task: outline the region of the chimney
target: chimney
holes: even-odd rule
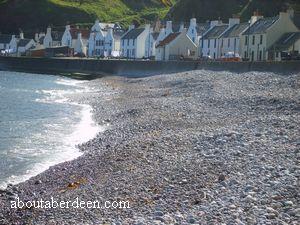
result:
[[[110,28],[108,28],[108,32],[112,37],[113,35],[113,30],[110,26]]]
[[[192,18],[190,21],[190,26],[192,27],[196,27],[197,26],[197,22],[196,18]]]
[[[172,21],[167,21],[166,26],[166,33],[167,37],[170,33],[173,33],[172,26]]]
[[[77,36],[78,36],[78,40],[81,40],[82,39],[82,35],[80,31]]]
[[[235,25],[240,23],[240,19],[238,18],[229,18],[229,27],[233,27]]]
[[[250,20],[250,25],[252,25],[257,21],[262,18],[264,17],[257,11],[256,10]]]
[[[47,30],[46,35],[49,34],[47,35],[51,35],[51,27],[48,27]]]
[[[222,23],[220,23],[220,20],[219,20],[214,20],[210,22],[210,28],[212,28]]]
[[[36,42],[39,42],[39,34],[37,33],[35,33],[35,38],[34,38]]]
[[[183,32],[184,30],[184,25],[183,21],[180,25],[179,32]]]
[[[150,24],[146,24],[145,26],[145,30],[150,31]]]
[[[135,25],[133,24],[132,23],[129,27],[129,31],[133,29],[135,29]]]
[[[20,35],[19,33],[20,39],[24,39],[24,35],[23,31],[20,31]]]
[[[292,20],[294,19],[295,12],[293,8],[290,7],[287,11],[287,12]]]
[[[70,31],[70,25],[66,25],[66,27],[65,27],[67,31]]]

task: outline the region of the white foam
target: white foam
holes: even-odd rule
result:
[[[73,92],[84,92],[88,89],[81,89],[78,91],[77,89],[72,91],[66,90],[59,90],[43,91],[43,93],[47,93],[48,96],[44,99],[37,99],[37,101],[46,102],[56,102],[60,103],[77,105],[81,107],[81,118],[78,124],[77,124],[70,128],[74,131],[72,133],[66,136],[58,134],[56,138],[62,138],[63,146],[58,146],[63,150],[55,149],[55,154],[50,157],[47,157],[41,161],[36,163],[28,170],[23,174],[18,176],[14,175],[10,176],[4,183],[0,183],[0,188],[5,188],[9,184],[17,184],[23,182],[40,173],[46,170],[51,166],[64,162],[72,160],[82,155],[83,154],[76,146],[85,142],[95,137],[98,132],[102,132],[106,129],[103,127],[97,126],[93,120],[92,115],[92,110],[91,106],[72,102],[68,102],[68,99],[64,96]],[[72,82],[62,80],[58,81],[65,84],[64,85],[68,84],[74,86],[83,83],[81,82]]]

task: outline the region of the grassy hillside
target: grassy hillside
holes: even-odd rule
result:
[[[195,16],[198,20],[203,22],[207,20],[217,19],[220,18],[225,21],[229,18],[234,14],[239,14],[244,21],[248,20],[250,16],[254,13],[252,12],[257,10],[265,16],[272,16],[278,14],[279,11],[286,8],[288,3],[294,7],[296,11],[300,13],[300,0],[181,0],[169,11],[168,17],[178,21],[182,20],[187,22],[191,16],[191,15]]]
[[[74,23],[81,23],[85,24],[92,23],[96,18],[100,18],[101,21],[106,21],[113,22],[118,21],[125,25],[127,25],[133,21],[139,22],[141,23],[147,20],[154,20],[157,16],[164,17],[167,13],[174,0],[90,0],[0,0],[0,30],[2,33],[15,32],[20,28],[32,33],[38,28],[43,29],[49,24],[56,26],[64,26],[67,22]]]

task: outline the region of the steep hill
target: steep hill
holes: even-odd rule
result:
[[[147,20],[154,20],[157,16],[164,17],[174,2],[174,0],[91,0],[0,0],[0,30],[2,33],[15,32],[20,28],[28,32],[34,32],[37,28],[44,29],[47,25],[51,24],[55,26],[64,26],[67,22],[74,23],[92,23],[97,18],[103,21],[108,21],[112,22],[117,21],[127,25],[133,21],[140,22]]]
[[[288,5],[292,6],[296,11],[298,13],[300,13],[300,0],[179,0],[170,11],[167,16],[168,18],[179,21],[188,21],[191,16],[195,16],[198,20],[203,22],[207,20],[217,19],[219,18],[225,21],[233,15],[233,14],[240,15],[242,20],[245,21],[249,19],[253,13],[256,9],[266,17],[276,15],[280,11],[286,9]]]

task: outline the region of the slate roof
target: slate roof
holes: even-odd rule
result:
[[[116,39],[122,39],[120,38],[124,35],[125,31],[121,29],[116,29],[118,30],[114,29],[113,32],[113,37]]]
[[[72,38],[73,39],[77,39],[78,37],[78,33],[81,33],[83,39],[88,39],[90,34],[89,30],[85,29],[71,28],[70,31]]]
[[[39,38],[39,43],[41,43],[41,45],[44,41],[45,36],[43,36]]]
[[[294,17],[294,21],[295,25],[299,28],[297,29],[300,29],[300,14],[296,14]]]
[[[144,28],[135,28],[131,30],[126,33],[121,39],[135,39],[146,29]]]
[[[20,39],[18,43],[18,47],[24,47],[33,39]]]
[[[156,47],[156,48],[165,46],[177,38],[181,33],[179,32],[175,33],[173,33],[169,34],[166,38],[161,41],[160,42]]]
[[[248,28],[249,24],[247,23],[240,23],[242,24],[237,24],[233,26],[223,33],[222,38],[238,37],[241,33],[243,33],[244,30]]]
[[[52,40],[55,41],[61,41],[62,39],[62,35],[63,37],[64,32],[57,31],[53,31],[51,32]]]
[[[6,43],[6,44],[10,43],[11,39],[12,39],[12,35],[9,35],[4,34],[0,35],[0,43]]]
[[[244,34],[250,35],[252,34],[256,34],[265,33],[267,29],[273,25],[279,18],[279,16],[275,16],[277,17],[272,17],[264,18],[260,19],[257,21],[247,29],[244,32]]]
[[[218,38],[228,27],[228,25],[218,25],[214,27],[208,31],[208,32],[204,34],[203,39],[211,39]]]
[[[268,49],[273,50],[274,50],[274,48],[278,51],[282,51],[286,50],[291,46],[297,41],[300,40],[300,32],[288,32],[290,33],[285,33],[285,34],[281,36],[277,42],[275,42],[275,44]]]
[[[210,24],[208,23],[199,23],[199,25],[198,23],[196,27],[198,35],[201,36],[210,28]]]

